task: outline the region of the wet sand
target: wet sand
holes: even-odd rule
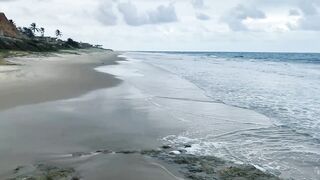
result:
[[[117,58],[117,54],[110,52],[81,52],[81,55],[59,54],[55,57],[21,58],[10,59],[11,62],[22,64],[21,66],[2,67],[0,74],[0,127],[0,179],[5,179],[9,177],[16,177],[12,172],[17,167],[27,167],[38,163],[57,164],[62,167],[68,166],[77,170],[83,179],[145,179],[156,180],[165,179],[171,180],[176,178],[173,174],[141,155],[115,155],[95,157],[77,157],[70,159],[60,158],[70,153],[95,151],[99,149],[125,150],[155,148],[160,145],[156,138],[171,132],[170,123],[162,126],[151,122],[149,115],[144,112],[135,112],[136,107],[143,108],[138,100],[136,105],[125,102],[125,97],[129,96],[130,88],[121,86],[121,80],[109,74],[97,72],[93,69],[98,66],[115,64],[122,58]],[[79,95],[94,91],[86,95]],[[164,117],[159,115],[158,119]],[[109,87],[117,87],[113,89]]]
[[[7,73],[2,81],[7,86],[1,87],[0,96],[7,101],[0,104],[0,179],[18,176],[14,173],[32,174],[39,171],[37,164],[41,163],[63,168],[71,168],[75,170],[75,175],[84,179],[98,179],[168,180],[181,179],[182,175],[176,165],[138,153],[144,150],[156,150],[163,145],[165,136],[176,135],[187,132],[189,128],[206,128],[199,125],[209,118],[215,128],[214,135],[218,135],[243,129],[269,126],[270,122],[265,117],[253,112],[212,102],[197,87],[173,74],[141,62],[122,61],[115,54],[108,52],[93,52],[80,55],[64,55],[59,57],[22,59],[13,60],[25,64],[16,72]],[[93,68],[104,64],[108,66],[101,67]],[[63,173],[69,171],[62,169]],[[40,165],[40,170],[45,169]]]

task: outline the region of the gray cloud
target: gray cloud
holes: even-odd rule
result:
[[[204,0],[191,0],[191,2],[193,6],[193,7],[198,9],[199,8],[204,8]]]
[[[200,12],[200,10],[205,8],[205,5],[204,0],[191,0],[191,3],[194,8],[196,11],[196,18],[200,20],[209,20],[211,19],[210,16],[202,12]]]
[[[320,7],[320,1],[314,0],[312,0],[307,2],[305,1],[301,1],[299,5],[299,9],[300,9],[302,13],[301,17],[298,22],[298,25],[293,27],[292,25],[289,25],[289,29],[290,28],[294,30],[301,30],[316,31],[320,31]]]
[[[292,16],[299,16],[300,14],[300,12],[299,11],[295,9],[292,9],[289,11],[289,15]]]
[[[316,14],[318,15],[314,15],[304,16],[299,22],[299,27],[297,28],[304,30],[316,31],[320,31],[320,14]]]
[[[202,20],[210,20],[210,16],[206,15],[208,14],[201,13],[197,13],[196,15],[197,19]]]
[[[97,11],[97,18],[102,24],[107,25],[116,25],[117,23],[118,18],[117,17],[113,10],[113,3],[111,2],[103,2],[105,3],[101,3]]]
[[[307,15],[314,15],[318,14],[318,10],[316,6],[317,6],[316,1],[312,2],[314,1],[307,1],[309,2],[303,1],[302,0],[299,6],[299,7],[304,14]]]
[[[253,7],[250,7],[242,5],[239,5],[229,11],[225,16],[222,17],[222,21],[228,24],[229,28],[234,31],[245,31],[249,29],[242,22],[248,18],[257,19],[262,19],[266,18],[266,17],[265,13]]]
[[[136,6],[132,3],[130,2],[126,2],[128,3],[119,3],[118,5],[118,9],[121,14],[122,14],[125,21],[128,25],[134,26],[138,26],[148,24],[154,24],[167,23],[174,22],[178,20],[174,6],[171,4],[167,6],[162,5],[158,6],[155,10],[146,12],[140,14],[138,11]]]
[[[155,11],[151,11],[148,13],[149,19],[149,20],[152,24],[157,23],[166,23],[173,22],[177,21],[177,17],[174,6],[172,4],[168,6],[167,7],[162,5],[158,7]]]

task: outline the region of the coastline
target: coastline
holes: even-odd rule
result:
[[[64,123],[56,130],[49,127],[51,131],[45,127],[39,128],[40,120],[32,121],[38,115],[31,115],[31,119],[19,115],[14,118],[7,118],[6,113],[20,114],[18,110],[30,107],[38,110],[47,104],[68,101],[93,91],[93,92],[119,85],[122,81],[112,75],[105,73],[97,72],[94,68],[104,65],[115,65],[123,59],[117,57],[118,53],[114,52],[97,50],[85,50],[84,52],[78,51],[65,54],[51,54],[47,57],[38,56],[14,57],[5,60],[19,65],[7,66],[0,66],[0,81],[1,85],[0,90],[0,118],[2,141],[0,149],[1,162],[0,165],[0,179],[19,179],[27,177],[36,177],[55,169],[53,177],[60,173],[65,177],[75,173],[74,169],[81,173],[81,177],[87,177],[88,179],[121,178],[126,179],[130,177],[132,179],[176,180],[177,178],[168,170],[153,160],[140,155],[126,153],[111,157],[95,156],[82,157],[81,153],[78,153],[70,159],[60,157],[62,153],[81,151],[85,151],[89,148],[70,145],[71,148],[60,146],[59,150],[54,151],[56,145],[51,145],[52,137],[46,136],[48,134],[55,133],[63,139],[65,136],[59,133],[60,129],[65,129]],[[42,147],[42,142],[38,145],[38,141],[43,141],[41,136],[45,136],[44,141],[48,142],[49,147]],[[155,148],[155,144],[146,142],[146,146]],[[106,169],[111,169],[115,172],[106,172]],[[95,167],[103,163],[104,167]],[[29,127],[25,127],[24,123],[28,123]],[[30,114],[40,114],[35,111]],[[96,171],[91,172],[94,166]],[[24,145],[25,142],[31,145]],[[114,141],[111,136],[110,141]],[[100,146],[98,142],[95,146]],[[42,154],[47,154],[44,158]],[[123,175],[123,171],[128,172]],[[27,134],[32,133],[31,137]],[[71,168],[64,169],[66,166]],[[12,128],[16,130],[7,130]],[[115,149],[123,149],[119,147]]]
[[[79,55],[58,55],[58,57],[34,58],[14,58],[9,60],[23,65],[10,70],[1,81],[5,86],[1,89],[0,98],[7,98],[7,102],[0,103],[0,136],[2,140],[0,147],[0,162],[6,162],[0,164],[0,178],[22,179],[28,177],[40,177],[49,175],[55,178],[59,175],[70,178],[89,179],[137,179],[160,180],[195,179],[201,179],[211,177],[225,179],[243,175],[251,177],[255,175],[269,179],[278,179],[253,167],[242,167],[236,164],[220,160],[210,156],[191,156],[186,153],[186,147],[165,147],[159,138],[169,135],[181,133],[187,129],[185,120],[181,114],[174,114],[166,108],[176,107],[196,113],[197,109],[192,110],[196,106],[201,109],[215,108],[218,113],[222,113],[227,110],[246,117],[250,113],[242,110],[208,102],[206,97],[198,93],[198,89],[186,81],[182,81],[173,75],[151,66],[142,64],[133,64],[129,61],[122,61],[121,65],[116,64],[124,58],[117,58],[117,54],[101,52],[92,52]],[[217,167],[221,168],[214,172],[210,170]],[[224,174],[228,175],[224,178],[220,177]]]

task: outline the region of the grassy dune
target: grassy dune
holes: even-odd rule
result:
[[[12,51],[4,50],[0,50],[0,65],[15,65],[15,64],[5,60],[5,58],[14,57],[18,57],[25,56],[31,53],[24,51]]]

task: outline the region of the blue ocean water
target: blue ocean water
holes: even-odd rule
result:
[[[201,138],[202,148],[211,149],[212,154],[219,155],[227,158],[257,165],[275,174],[279,173],[284,177],[292,177],[298,179],[320,179],[320,54],[314,53],[255,53],[233,52],[130,52],[128,56],[141,60],[169,71],[191,82],[203,90],[207,96],[215,101],[229,105],[249,109],[260,113],[270,118],[275,125],[268,128],[249,130],[210,139],[207,133],[202,137],[208,137],[205,144]],[[191,143],[197,143],[197,138],[189,136]]]

